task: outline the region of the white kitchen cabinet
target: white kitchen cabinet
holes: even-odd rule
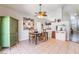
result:
[[[66,32],[64,31],[57,31],[56,34],[56,39],[59,40],[65,41],[66,39]]]

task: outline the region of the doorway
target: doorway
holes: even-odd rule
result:
[[[79,21],[78,17],[74,16],[71,16],[70,19],[70,41],[76,42],[79,43],[79,38],[78,40],[79,36]]]

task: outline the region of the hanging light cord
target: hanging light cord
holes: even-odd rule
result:
[[[42,4],[39,4],[40,8],[40,12],[41,10],[41,8]]]

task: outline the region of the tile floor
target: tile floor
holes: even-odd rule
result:
[[[54,39],[50,39],[47,41],[38,43],[37,45],[34,45],[34,43],[31,43],[28,41],[29,40],[20,42],[14,46],[10,48],[2,49],[4,50],[0,51],[1,54],[72,54],[70,53],[75,54],[73,53],[78,54],[79,52],[79,44],[77,43],[72,42],[68,41],[61,41]]]

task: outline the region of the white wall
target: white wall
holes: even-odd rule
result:
[[[48,19],[52,21],[53,20],[57,19],[61,19],[62,21],[62,8],[60,7],[55,10],[50,13],[52,14],[48,14]]]
[[[69,40],[70,29],[70,25],[69,20],[70,20],[70,16],[65,10],[68,8],[64,8],[63,11],[63,22],[64,22],[66,26],[67,36],[67,40]]]
[[[23,19],[24,15],[25,17],[29,17],[27,15],[25,16],[26,15],[19,13],[21,12],[17,12],[16,10],[9,9],[11,8],[1,7],[0,5],[0,16],[11,16],[17,19],[18,19],[18,28],[19,34],[18,32],[19,38],[20,41],[28,39],[28,31],[27,30],[23,30]]]

